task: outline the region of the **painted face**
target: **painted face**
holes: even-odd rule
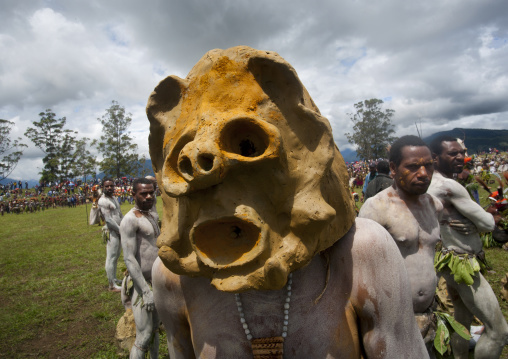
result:
[[[463,148],[458,142],[452,141],[444,141],[441,143],[442,151],[436,158],[437,168],[442,172],[449,175],[462,172],[464,166],[465,152]]]
[[[149,210],[152,208],[154,201],[154,186],[151,184],[147,184],[137,183],[137,190],[134,194],[134,199],[138,208],[142,210]]]
[[[420,195],[426,193],[431,181],[433,173],[433,162],[430,150],[424,146],[404,146],[402,149],[402,160],[399,166],[395,166],[395,163],[391,162],[390,166],[396,187],[409,195]]]
[[[111,181],[108,181],[104,182],[104,191],[107,196],[111,197],[114,193],[115,187],[114,188],[114,183]]]
[[[226,291],[238,291],[250,289],[280,289],[286,282],[289,272],[308,263],[315,253],[327,248],[348,231],[354,220],[353,203],[347,189],[347,173],[344,162],[334,144],[328,122],[321,116],[291,67],[277,55],[244,47],[225,50],[211,50],[193,68],[185,80],[169,77],[160,83],[150,97],[146,111],[150,120],[150,152],[164,205],[162,233],[158,240],[159,255],[166,266],[177,274],[208,276],[216,288]]]

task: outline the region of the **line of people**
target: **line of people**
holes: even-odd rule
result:
[[[465,152],[456,139],[449,137],[437,137],[429,147],[417,136],[404,136],[395,142],[390,148],[390,168],[393,179],[393,185],[366,200],[359,213],[359,217],[370,218],[382,225],[391,234],[403,257],[410,281],[415,315],[430,356],[434,357],[433,348],[437,325],[435,295],[437,283],[436,271],[446,280],[447,288],[453,302],[455,319],[465,327],[469,328],[475,315],[484,324],[485,330],[475,346],[475,358],[499,358],[504,347],[508,342],[508,327],[495,295],[483,274],[487,266],[479,233],[494,231],[495,223],[493,216],[471,199],[468,192],[454,179],[454,175],[463,171]],[[468,358],[469,342],[456,332],[450,337],[454,358]],[[436,255],[436,243],[443,242]]]

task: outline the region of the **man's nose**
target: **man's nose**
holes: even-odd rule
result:
[[[425,166],[420,166],[420,167],[417,172],[417,176],[420,178],[424,178],[429,176],[428,173],[428,172]]]

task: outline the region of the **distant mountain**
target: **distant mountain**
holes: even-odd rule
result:
[[[340,152],[343,157],[345,162],[354,162],[360,160],[357,158],[357,154],[356,151],[349,149],[343,149],[345,150],[340,150]]]
[[[426,143],[430,143],[435,138],[442,135],[446,135],[464,140],[466,146],[469,154],[482,152],[483,151],[488,151],[489,148],[495,148],[502,151],[506,151],[508,148],[508,130],[475,129],[470,129],[456,128],[452,130],[437,132],[423,139]]]

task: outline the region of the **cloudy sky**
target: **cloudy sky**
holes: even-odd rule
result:
[[[23,137],[27,127],[40,119],[39,113],[50,107],[59,117],[67,117],[67,128],[79,131],[79,137],[98,138],[101,128],[98,120],[115,99],[132,115],[131,131],[139,147],[139,154],[148,154],[148,125],[145,108],[149,94],[160,80],[169,75],[185,77],[194,64],[210,49],[244,45],[277,52],[293,65],[322,113],[330,120],[339,149],[351,148],[343,133],[353,130],[348,115],[356,102],[372,98],[384,99],[386,107],[396,110],[393,120],[397,136],[416,133],[415,122],[420,122],[424,136],[456,127],[508,129],[508,0],[435,0],[417,1],[395,0],[335,0],[331,1],[267,0],[148,0],[144,1],[124,0],[58,0],[36,1],[3,0],[0,15],[0,118],[16,122],[11,135]],[[18,179],[36,179],[42,167],[42,152],[31,145],[10,177]]]

